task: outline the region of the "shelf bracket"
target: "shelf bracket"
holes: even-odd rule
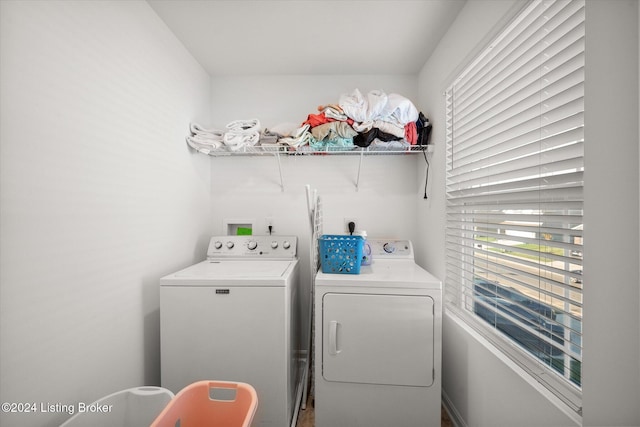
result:
[[[280,153],[276,151],[276,155],[278,166],[280,181],[280,183],[281,191],[284,192],[284,183],[282,173],[282,169],[280,157]]]

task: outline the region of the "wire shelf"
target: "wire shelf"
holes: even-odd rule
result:
[[[255,146],[245,146],[238,149],[231,149],[227,147],[214,148],[210,149],[204,148],[197,148],[200,153],[215,157],[232,156],[245,156],[278,155],[296,156],[307,155],[391,155],[420,153],[424,151],[431,152],[431,145],[425,145],[421,146],[417,145],[395,146],[386,147],[384,146],[354,147],[326,147],[323,149],[314,149],[309,146],[297,147],[293,147],[285,145],[257,145]]]

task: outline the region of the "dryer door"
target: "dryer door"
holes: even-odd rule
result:
[[[324,379],[328,381],[374,384],[416,386],[432,386],[434,379],[434,300],[427,296],[352,294],[326,293],[323,298],[323,349],[322,372]]]

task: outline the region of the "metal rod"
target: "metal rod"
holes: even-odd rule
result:
[[[282,174],[282,170],[280,157],[280,153],[278,151],[276,154],[278,165],[280,180],[281,191],[284,192],[284,183]]]
[[[364,148],[361,148],[359,163],[357,176],[356,185],[356,191],[359,191],[359,183],[362,165],[362,161],[364,156]]]

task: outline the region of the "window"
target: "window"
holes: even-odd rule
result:
[[[448,306],[579,413],[580,407],[582,337],[582,255],[584,105],[584,0],[576,1],[532,1],[482,53],[464,70],[447,90],[447,159],[446,294]]]

